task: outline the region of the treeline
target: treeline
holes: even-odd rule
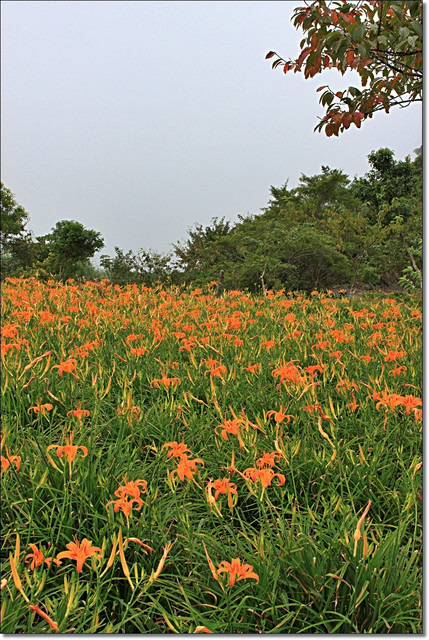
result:
[[[271,187],[271,199],[261,213],[239,217],[235,223],[223,218],[214,218],[208,226],[198,224],[189,230],[186,240],[176,243],[168,254],[143,249],[136,253],[115,247],[115,256],[102,255],[98,269],[91,264],[90,258],[105,245],[100,233],[86,229],[77,221],[59,221],[48,235],[35,238],[26,228],[29,218],[27,212],[17,204],[12,193],[2,185],[1,194],[1,213],[2,277],[35,276],[41,278],[108,279],[114,284],[136,283],[153,286],[159,283],[200,286],[219,279],[220,271],[224,272],[224,288],[262,292],[268,289],[305,290],[332,288],[337,286],[380,287],[400,285],[407,290],[421,288],[422,252],[422,148],[415,151],[416,159],[395,160],[393,150],[382,148],[368,155],[370,169],[363,177],[352,180],[340,170],[322,166],[322,173],[312,176],[302,175],[296,188],[289,189],[287,183],[280,187]]]

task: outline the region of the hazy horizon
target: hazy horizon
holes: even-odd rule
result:
[[[165,252],[187,235],[187,229],[196,223],[209,224],[213,216],[235,221],[238,214],[258,213],[270,199],[270,186],[297,186],[300,176],[320,173],[322,164],[342,170],[352,178],[368,172],[367,154],[383,146],[393,149],[396,159],[403,159],[422,144],[422,110],[420,102],[405,109],[393,108],[390,114],[377,113],[358,130],[354,127],[336,138],[312,132],[323,112],[315,88],[327,83],[338,90],[355,81],[352,73],[343,77],[334,69],[308,81],[300,74],[285,75],[264,59],[270,49],[286,57],[296,57],[303,32],[295,30],[290,21],[294,8],[303,2],[191,2],[80,2],[2,2],[2,181],[31,215],[28,227],[37,235],[46,235],[59,219],[73,219],[100,232],[105,241],[104,254],[114,255],[114,246],[135,251],[142,248]]]

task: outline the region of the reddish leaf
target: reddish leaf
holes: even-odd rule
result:
[[[308,48],[304,49],[298,58],[296,62],[297,66],[300,67],[304,61],[308,56],[312,50],[312,47],[306,47]]]
[[[297,24],[301,24],[308,16],[310,13],[310,9],[308,8],[306,9],[304,9],[297,19],[296,22]]]
[[[354,52],[351,48],[347,53],[346,56],[347,64],[348,66],[352,66],[355,56]]]
[[[323,86],[322,86],[317,89],[316,92],[318,92],[328,87],[327,86],[327,85]]]
[[[266,54],[265,59],[267,59],[272,58],[275,54],[276,56],[275,52],[271,51]]]
[[[356,18],[353,15],[349,14],[342,14],[342,17],[344,21],[350,23],[354,23],[356,22]]]
[[[345,129],[348,129],[350,125],[351,121],[352,115],[348,113],[345,113],[343,117],[343,125]]]
[[[352,114],[352,120],[354,124],[355,124],[357,128],[360,128],[361,124],[361,120],[363,116],[364,115],[359,112],[356,112]]]

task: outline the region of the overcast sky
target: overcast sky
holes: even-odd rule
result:
[[[28,227],[38,235],[48,233],[58,220],[73,219],[102,233],[106,245],[101,253],[114,254],[114,246],[135,251],[141,248],[168,251],[172,243],[187,237],[187,229],[197,222],[208,224],[214,216],[237,220],[237,214],[256,213],[268,203],[271,185],[297,186],[300,175],[320,173],[322,164],[341,169],[351,177],[368,171],[367,156],[372,150],[389,146],[400,160],[422,144],[421,104],[376,114],[358,130],[354,127],[336,138],[312,132],[323,112],[315,88],[329,83],[336,91],[357,80],[352,74],[343,77],[333,70],[306,81],[301,74],[284,74],[263,58],[270,49],[286,57],[296,57],[302,35],[290,22],[294,8],[303,2],[275,1],[138,1],[32,1],[2,1],[2,167],[2,180],[31,215]]]

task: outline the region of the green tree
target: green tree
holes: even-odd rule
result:
[[[351,208],[356,207],[357,202],[350,191],[349,187],[350,181],[349,177],[340,170],[336,169],[331,169],[327,166],[322,166],[322,173],[314,176],[307,176],[302,174],[299,180],[299,185],[295,189],[291,190],[290,195],[295,198],[295,201],[303,206],[308,215],[309,219],[316,220],[320,220],[326,211],[335,211],[344,206]]]
[[[411,215],[414,203],[411,196],[416,192],[418,173],[408,157],[405,161],[396,161],[392,149],[382,148],[376,151],[372,151],[368,156],[368,161],[371,167],[370,171],[362,178],[354,179],[353,190],[356,196],[367,205],[368,211],[372,212],[371,221],[375,222],[376,216],[382,215],[382,223],[387,224],[391,223],[396,216],[401,215],[406,219]]]
[[[336,68],[342,75],[348,70],[355,70],[360,76],[361,88],[351,86],[341,91],[334,91],[328,85],[316,89],[322,92],[319,102],[327,111],[314,130],[324,130],[327,136],[337,135],[353,124],[360,128],[361,122],[380,110],[388,111],[395,106],[404,107],[422,99],[423,61],[422,1],[418,0],[361,0],[357,2],[316,0],[294,10],[293,25],[302,29],[305,35],[300,44],[300,55],[295,59],[284,59],[272,50],[266,55],[267,59],[275,57],[272,68],[281,67],[284,73],[290,71],[303,72],[305,78],[311,78],[329,68]]]
[[[421,283],[421,254],[413,252],[410,247],[418,247],[422,237],[422,168],[417,156],[414,164],[408,156],[403,162],[395,160],[393,151],[386,147],[369,153],[368,158],[371,169],[364,177],[355,179],[351,186],[353,192],[363,203],[363,211],[371,225],[379,225],[379,242],[374,245],[374,258],[378,270],[385,280],[390,281],[389,271],[396,281],[401,271],[410,265]]]
[[[1,231],[0,240],[2,264],[2,278],[9,276],[21,276],[37,259],[39,254],[38,245],[34,240],[31,232],[25,228],[29,220],[29,214],[22,206],[17,203],[15,196],[4,184],[1,184]]]
[[[2,247],[6,245],[11,237],[22,236],[25,232],[26,225],[29,219],[29,215],[25,209],[16,202],[15,195],[1,182],[1,243]]]
[[[104,254],[100,258],[100,264],[105,269],[107,278],[114,284],[121,285],[131,283],[141,283],[142,279],[137,258],[131,250],[127,251],[126,253],[118,247],[114,247],[115,253],[114,258]]]
[[[173,244],[174,253],[176,257],[175,266],[184,274],[184,278],[187,282],[192,281],[199,282],[198,277],[210,267],[214,276],[219,267],[219,252],[214,249],[214,245],[217,239],[225,237],[230,233],[231,227],[231,223],[223,218],[219,219],[216,217],[211,220],[211,225],[204,226],[200,224],[196,224],[193,229],[188,229],[188,238],[184,241]]]
[[[176,278],[176,274],[171,263],[171,254],[165,254],[151,250],[142,249],[136,254],[130,250],[126,252],[115,246],[115,255],[113,258],[103,254],[100,259],[100,264],[105,270],[107,276],[112,283],[121,285],[134,283],[149,286],[154,286],[159,283],[164,283],[169,284],[175,282]]]
[[[82,269],[90,263],[90,258],[94,256],[96,252],[104,246],[104,241],[99,232],[85,228],[81,223],[71,220],[64,220],[56,223],[50,234],[36,238],[41,246],[41,267],[62,279],[79,276]]]

